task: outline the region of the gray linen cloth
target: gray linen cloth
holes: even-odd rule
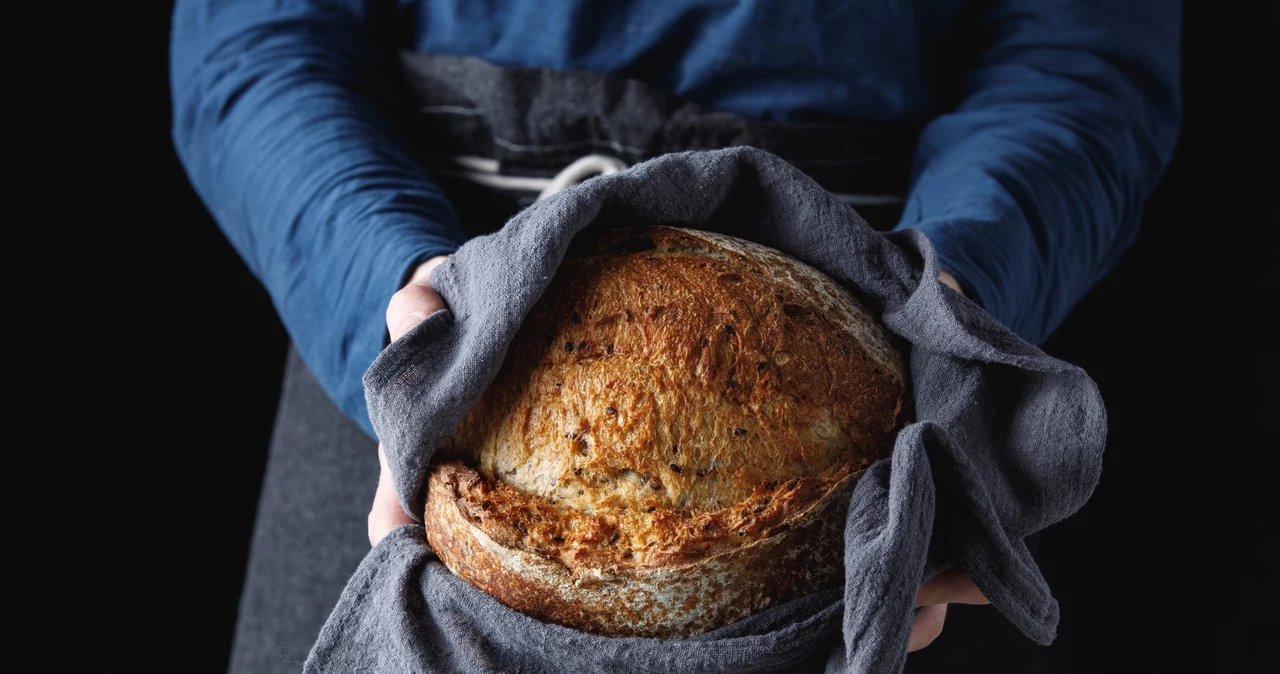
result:
[[[1024,537],[1075,512],[1088,499],[1099,477],[1107,423],[1098,389],[1084,372],[1025,343],[967,299],[938,283],[935,253],[916,230],[876,233],[848,206],[776,156],[753,148],[664,155],[618,174],[596,177],[521,212],[496,233],[471,240],[434,271],[431,281],[448,304],[384,351],[364,376],[369,409],[406,511],[417,517],[424,501],[425,474],[434,452],[497,373],[509,342],[555,272],[575,234],[587,226],[673,224],[730,234],[788,252],[853,290],[909,348],[909,367],[916,419],[899,433],[892,457],[873,465],[854,488],[845,529],[845,586],[791,601],[714,632],[683,640],[608,638],[538,621],[504,606],[451,574],[430,551],[420,527],[400,527],[370,552],[354,574],[307,660],[306,672],[754,672],[809,671],[877,673],[903,670],[918,585],[950,566],[961,567],[1004,615],[1034,641],[1047,645],[1056,634],[1058,608],[1024,543]]]

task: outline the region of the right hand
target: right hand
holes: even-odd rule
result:
[[[386,312],[387,329],[392,341],[398,339],[433,313],[445,308],[445,303],[429,282],[430,272],[445,260],[446,256],[437,256],[420,265],[416,269],[404,287],[392,296]],[[404,511],[399,500],[383,447],[380,443],[378,449],[380,468],[380,476],[373,503],[368,518],[368,533],[370,542],[373,547],[391,531],[400,526],[413,524],[414,520]]]
[[[386,321],[391,340],[394,341],[427,318],[431,314],[446,307],[439,293],[431,286],[429,279],[431,271],[446,260],[448,256],[436,256],[423,263],[416,268],[405,286],[393,295],[386,311]]]

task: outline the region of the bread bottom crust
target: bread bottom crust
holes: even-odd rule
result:
[[[487,479],[459,461],[435,465],[430,473],[424,521],[429,544],[450,571],[512,608],[534,618],[604,636],[621,637],[684,638],[714,630],[784,601],[843,584],[843,532],[849,499],[860,472],[845,475],[829,487],[826,493],[762,537],[746,540],[741,546],[690,562],[666,565],[571,568],[562,562],[517,546],[500,543],[488,534],[472,507],[465,500],[463,482]]]

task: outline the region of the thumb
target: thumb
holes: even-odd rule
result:
[[[430,272],[445,260],[445,256],[437,256],[419,266],[412,275],[408,283],[391,297],[386,312],[386,320],[388,332],[392,342],[398,339],[433,313],[446,307],[444,301],[430,283]]]
[[[404,511],[394,487],[394,483],[383,447],[379,443],[378,452],[380,467],[380,475],[372,506],[368,518],[368,533],[371,546],[375,546],[391,531],[403,525],[414,524],[414,520]]]
[[[411,284],[403,288],[392,296],[386,312],[387,328],[392,341],[398,339],[434,312],[444,308],[443,298],[430,286]]]

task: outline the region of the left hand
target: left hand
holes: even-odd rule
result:
[[[932,643],[940,634],[943,628],[948,604],[952,603],[976,605],[988,604],[990,602],[961,569],[951,569],[924,583],[918,590],[916,607],[924,607],[914,618],[907,652],[913,652],[924,648]]]
[[[989,601],[962,570],[952,569],[923,584],[918,591],[916,607],[924,607],[914,618],[907,652],[913,652],[924,648],[932,643],[940,634],[944,625],[947,605],[951,603],[986,605]],[[939,281],[960,294],[964,295],[963,289],[956,278],[945,270],[939,270]]]

